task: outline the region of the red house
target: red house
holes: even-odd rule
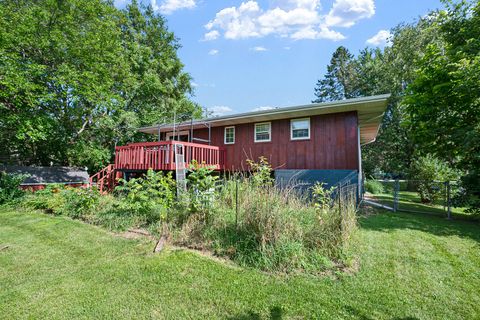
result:
[[[266,157],[273,166],[276,179],[296,179],[309,182],[320,181],[333,184],[345,178],[355,176],[355,181],[361,171],[361,146],[375,141],[387,104],[388,95],[375,96],[259,111],[189,121],[177,124],[164,124],[140,128],[139,131],[157,136],[158,142],[131,143],[116,148],[114,164],[106,168],[92,178],[99,181],[100,185],[111,184],[113,173],[127,175],[134,172],[142,172],[151,168],[155,170],[175,170],[194,159],[222,171],[248,171],[247,159],[257,160],[261,156]]]

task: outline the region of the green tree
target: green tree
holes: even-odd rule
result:
[[[135,0],[123,11],[116,9],[110,1],[98,0],[45,0],[39,1],[5,0],[0,2],[0,128],[1,156],[27,164],[47,165],[51,164],[88,166],[92,171],[111,161],[115,144],[129,141],[137,135],[134,128],[141,125],[159,122],[175,113],[197,114],[200,108],[188,99],[191,94],[190,79],[177,55],[179,44],[172,32],[168,31],[165,20],[149,7],[142,7]]]
[[[419,62],[415,80],[408,88],[405,103],[408,116],[408,126],[416,129],[412,131],[412,138],[424,153],[432,153],[467,173],[463,179],[472,208],[480,212],[480,188],[478,183],[480,179],[480,3],[463,1],[458,3],[447,2],[447,10],[438,12],[438,24],[442,42],[432,43],[428,46],[425,54]]]
[[[323,79],[317,81],[315,92],[316,99],[311,102],[315,103],[340,100],[355,97],[359,94],[356,89],[355,85],[355,78],[356,74],[353,63],[354,57],[344,46],[339,46],[333,54],[330,63],[327,67],[327,72]]]

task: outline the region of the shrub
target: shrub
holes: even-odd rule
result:
[[[212,205],[215,198],[215,188],[218,177],[213,175],[213,167],[204,166],[200,166],[196,161],[192,161],[189,167],[189,174],[187,180],[187,185],[189,192],[190,212],[196,212],[203,211],[205,214]]]
[[[14,174],[8,173],[0,170],[0,205],[14,200],[19,198],[24,195],[24,191],[20,189],[20,185],[25,179],[28,175]]]
[[[441,196],[442,190],[441,183],[445,181],[456,180],[460,179],[460,172],[453,169],[445,162],[429,154],[428,155],[416,158],[413,162],[410,172],[411,178],[417,181],[416,185],[416,189],[423,203],[431,203],[437,199],[440,194]]]
[[[254,162],[253,160],[247,159],[247,163],[250,167],[252,174],[251,181],[254,185],[259,186],[269,186],[273,185],[272,170],[271,166],[265,157],[261,156],[258,162]]]
[[[172,177],[171,172],[164,176],[163,172],[156,172],[150,169],[144,177],[131,179],[128,181],[120,179],[120,185],[115,188],[115,191],[120,198],[121,202],[120,210],[133,211],[133,213],[145,216],[148,222],[153,222],[167,219],[168,209],[173,206],[175,199],[175,181]]]
[[[366,191],[373,194],[381,194],[385,192],[385,190],[383,184],[379,181],[371,179],[367,180],[366,179],[364,186]]]
[[[63,198],[63,202],[61,206],[58,211],[61,214],[68,216],[72,218],[84,218],[95,213],[95,209],[98,207],[100,194],[96,188],[65,188],[60,192],[60,196]]]
[[[335,190],[335,187],[331,187],[328,189],[324,188],[324,183],[318,182],[317,183],[316,182],[312,188],[311,186],[313,200],[315,205],[316,210],[328,211],[331,207],[332,203],[332,196]]]
[[[43,190],[39,190],[35,192],[29,194],[23,202],[24,205],[31,208],[44,210],[49,213],[56,214],[61,214],[63,206],[65,205],[65,199],[62,195],[62,191],[65,189],[64,185],[56,184],[49,184]]]

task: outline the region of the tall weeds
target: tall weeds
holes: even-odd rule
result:
[[[356,227],[354,190],[343,190],[334,198],[327,191],[328,201],[323,198],[320,206],[318,197],[313,200],[307,196],[296,192],[294,188],[280,189],[269,183],[263,184],[258,183],[258,179],[234,177],[226,180],[219,186],[216,200],[210,209],[210,220],[208,224],[194,225],[202,220],[193,217],[184,225],[177,239],[186,245],[211,249],[217,254],[229,257],[241,265],[253,267],[268,271],[292,272],[300,270],[315,273],[337,266],[348,264],[350,242]]]

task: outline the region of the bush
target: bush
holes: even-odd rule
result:
[[[416,158],[413,162],[410,172],[411,179],[416,180],[416,189],[423,203],[433,203],[442,193],[442,183],[446,181],[457,180],[460,178],[460,172],[453,169],[445,162],[429,154],[428,155]]]
[[[82,218],[84,219],[89,216],[93,215],[98,207],[100,194],[96,188],[66,188],[60,192],[60,196],[63,198],[63,202],[61,206],[58,211],[61,214],[68,216],[72,218]]]
[[[171,172],[164,176],[163,172],[156,172],[150,169],[144,177],[131,179],[128,181],[120,179],[120,185],[115,188],[116,193],[120,199],[120,210],[131,211],[135,214],[145,216],[148,223],[155,222],[159,220],[167,220],[168,209],[173,207],[175,199],[175,181],[172,177]]]
[[[371,179],[367,180],[366,179],[364,186],[366,191],[372,194],[381,194],[385,192],[385,190],[383,184],[379,181]]]
[[[218,176],[213,176],[213,167],[201,166],[194,160],[189,167],[189,174],[187,180],[187,185],[189,192],[190,212],[198,212],[203,211],[206,215],[208,210],[212,205],[215,198],[215,193],[216,181],[218,180]]]
[[[20,186],[27,176],[27,175],[14,174],[3,172],[5,171],[0,171],[0,205],[17,199],[24,195],[24,191],[20,189]]]
[[[98,208],[100,196],[98,190],[90,188],[79,188],[65,187],[64,185],[54,184],[50,184],[45,189],[29,194],[23,203],[27,206],[36,209],[44,210],[49,213],[68,216],[72,218],[80,218],[85,219],[89,216],[94,215]]]
[[[26,206],[35,209],[40,209],[53,214],[61,214],[63,206],[65,205],[65,199],[63,196],[62,192],[65,188],[64,185],[56,184],[48,184],[45,189],[30,193],[22,203]]]

